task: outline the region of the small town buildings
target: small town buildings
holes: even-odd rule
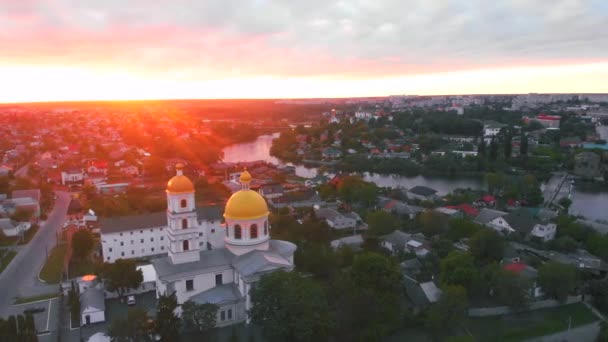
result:
[[[393,254],[396,254],[400,252],[405,252],[407,244],[411,239],[412,235],[398,230],[396,230],[391,233],[383,236],[380,239],[380,246],[384,247]]]
[[[403,273],[403,283],[405,287],[408,303],[412,310],[417,313],[432,304],[438,302],[442,294],[442,292],[433,281],[425,282],[419,282],[415,279]]]
[[[437,197],[437,190],[424,186],[416,186],[408,190],[407,194],[408,198],[417,200],[426,201],[434,201]]]
[[[508,214],[508,213],[492,209],[487,208],[483,208],[478,215],[474,220],[475,223],[494,229],[499,231],[512,229],[511,228],[506,221],[502,218]]]
[[[357,214],[353,212],[345,213],[341,213],[336,210],[328,208],[315,209],[315,215],[320,219],[324,219],[328,224],[331,228],[339,230],[346,229],[354,229],[361,223],[362,219]]]

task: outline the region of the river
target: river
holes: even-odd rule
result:
[[[459,177],[438,177],[418,176],[410,177],[399,175],[385,175],[369,173],[363,173],[363,178],[367,181],[373,182],[379,186],[394,188],[398,187],[411,188],[417,185],[423,185],[437,190],[440,195],[445,195],[459,188],[467,188],[475,190],[485,190],[487,187],[484,180],[479,178]],[[608,188],[598,190],[597,186],[581,184],[576,184],[572,190],[571,198],[573,202],[569,212],[574,215],[581,215],[591,220],[608,220]],[[232,145],[223,149],[225,162],[233,162],[263,160],[278,165],[294,165],[290,163],[284,163],[275,157],[271,156],[269,152],[272,142],[280,133],[269,135],[262,135],[252,142]],[[314,177],[319,173],[318,168],[296,165],[296,175],[306,178]]]

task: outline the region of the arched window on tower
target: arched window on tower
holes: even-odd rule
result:
[[[186,199],[182,199],[180,202],[180,207],[182,208],[186,208],[187,206],[187,201]]]
[[[183,251],[188,251],[189,249],[189,242],[188,240],[184,240],[182,243],[183,249]]]
[[[268,221],[265,221],[264,224],[264,236],[267,236],[268,234]]]
[[[234,238],[240,240],[242,236],[242,230],[240,225],[235,225],[234,228]]]
[[[255,239],[258,238],[258,228],[257,224],[252,224],[250,227],[250,237],[251,239]]]
[[[229,238],[229,229],[230,228],[226,227],[226,237]]]
[[[186,219],[182,219],[182,229],[187,229],[188,227],[188,220]]]

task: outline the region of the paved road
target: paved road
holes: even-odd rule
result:
[[[56,235],[63,225],[70,199],[69,193],[65,192],[57,192],[57,197],[54,207],[47,220],[34,237],[28,244],[22,247],[17,255],[5,270],[0,275],[0,318],[11,312],[10,308],[16,296],[26,297],[43,294],[58,292],[58,286],[45,284],[38,280],[38,274],[46,259],[47,249],[49,252],[56,243]]]
[[[533,339],[528,340],[525,342],[562,342],[566,341],[571,342],[593,342],[596,338],[599,333],[599,322],[595,322],[590,324],[577,327],[572,329],[541,337]]]

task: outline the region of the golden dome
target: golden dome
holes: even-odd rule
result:
[[[241,183],[247,183],[251,182],[252,178],[251,174],[248,172],[246,168],[245,168],[243,172],[241,174],[239,179]]]
[[[184,176],[182,171],[184,166],[181,163],[176,165],[177,175],[170,179],[167,185],[167,192],[174,193],[187,193],[194,192],[194,186],[192,182],[188,177]]]
[[[229,199],[226,205],[225,210],[224,217],[228,219],[232,219],[245,220],[261,218],[269,214],[268,208],[266,202],[262,196],[254,190],[244,189],[233,194]]]

